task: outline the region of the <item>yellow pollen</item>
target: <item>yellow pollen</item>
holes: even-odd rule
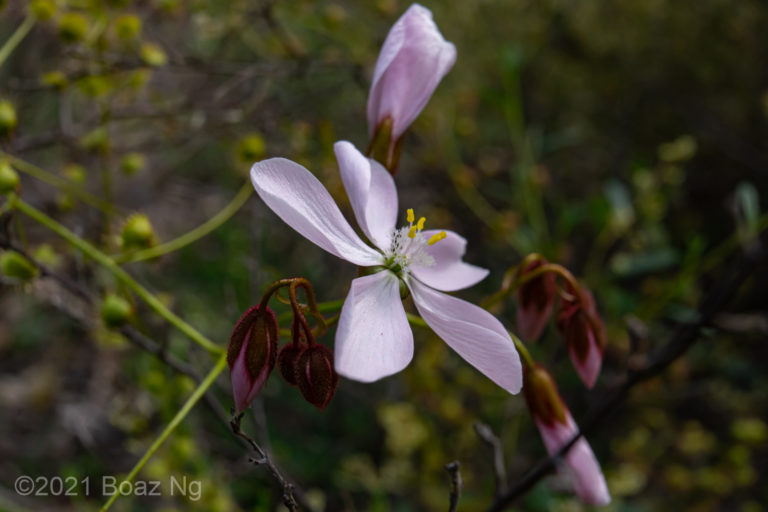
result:
[[[414,210],[412,209],[408,209],[407,212],[407,222],[412,223],[414,222],[415,218]]]
[[[445,231],[442,231],[432,236],[428,241],[428,245],[431,246],[444,239],[448,236],[447,235]]]
[[[414,238],[417,232],[417,227],[415,226],[411,226],[408,233],[408,237],[412,239]]]
[[[418,230],[423,230],[424,226],[426,220],[425,217],[421,217],[418,222],[416,226]]]

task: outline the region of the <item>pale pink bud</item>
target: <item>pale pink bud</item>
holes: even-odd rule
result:
[[[539,338],[551,314],[557,294],[557,287],[554,273],[548,272],[527,281],[517,289],[516,295],[518,304],[517,314],[517,327],[524,340],[533,341]],[[549,262],[543,258],[529,264],[522,270],[521,278]]]
[[[537,365],[531,369],[526,368],[524,372],[524,394],[535,423],[550,456],[557,454],[578,432],[578,428],[557,390],[555,382],[543,367]],[[599,464],[588,442],[582,436],[572,445],[563,458],[563,463],[558,468],[559,475],[569,479],[576,495],[585,503],[601,506],[610,503],[611,498]]]
[[[266,381],[275,365],[277,353],[279,327],[274,313],[268,306],[262,311],[258,306],[254,306],[244,313],[237,323],[232,333],[228,347],[227,360],[229,365],[233,391],[236,406],[239,412],[248,407]]]
[[[372,137],[380,124],[389,117],[392,123],[390,145],[390,154],[394,149],[395,143],[401,136],[425,106],[440,81],[455,63],[456,55],[455,46],[444,39],[434,21],[430,10],[418,4],[413,4],[396,22],[391,29],[383,45],[377,61],[367,106],[369,131]]]
[[[581,379],[588,388],[593,388],[601,369],[605,341],[605,328],[602,320],[597,312],[592,294],[582,287],[581,291],[585,304],[579,303],[578,298],[574,296],[574,300],[563,299],[561,309],[558,315],[557,326],[564,338],[573,364]]]

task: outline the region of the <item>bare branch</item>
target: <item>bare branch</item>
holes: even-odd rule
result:
[[[457,460],[449,463],[444,467],[449,474],[451,479],[451,483],[448,512],[455,512],[458,506],[458,502],[461,494],[462,486],[462,480],[460,470],[460,464]]]
[[[505,493],[507,489],[507,481],[506,466],[504,460],[503,446],[499,437],[495,435],[490,426],[483,423],[478,422],[474,424],[474,429],[478,437],[487,444],[488,444],[492,451],[493,461],[493,466],[495,481],[495,497],[499,497]]]

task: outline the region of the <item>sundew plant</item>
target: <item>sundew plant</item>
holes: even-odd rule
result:
[[[768,493],[759,476],[768,467],[766,389],[765,231],[768,219],[760,210],[768,165],[768,85],[760,64],[768,54],[759,21],[768,22],[768,8],[743,0],[727,7],[705,0],[693,16],[680,5],[641,2],[573,4],[489,1],[473,5],[238,0],[232,1],[11,0],[0,3],[0,381],[2,510],[488,510],[763,510]]]

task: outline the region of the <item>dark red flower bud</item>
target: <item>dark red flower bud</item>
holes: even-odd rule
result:
[[[539,338],[551,314],[557,294],[557,289],[555,275],[550,272],[546,272],[526,282],[518,288],[517,293],[518,308],[516,313],[518,330],[523,338],[528,341],[534,341]],[[540,267],[547,264],[547,260],[540,258],[527,265],[522,271],[520,278],[523,278]]]
[[[588,388],[593,388],[600,371],[605,343],[605,328],[602,320],[597,312],[591,291],[582,288],[581,293],[584,303],[580,303],[578,295],[569,290],[573,298],[563,299],[557,321],[557,326],[564,338],[573,364],[582,380]]]
[[[300,390],[305,399],[310,403],[321,409],[325,408],[335,393],[340,378],[333,368],[333,352],[322,345],[314,344],[303,351],[298,358],[295,368],[295,379]]]
[[[278,356],[277,364],[281,375],[286,382],[293,386],[297,386],[296,375],[296,369],[299,358],[306,348],[306,346],[298,345],[291,343],[282,348]]]
[[[268,307],[261,311],[259,306],[254,306],[245,312],[234,327],[228,347],[227,360],[229,365],[234,397],[238,411],[242,410],[249,406],[269,376],[275,365],[277,356],[279,326],[274,312]]]

